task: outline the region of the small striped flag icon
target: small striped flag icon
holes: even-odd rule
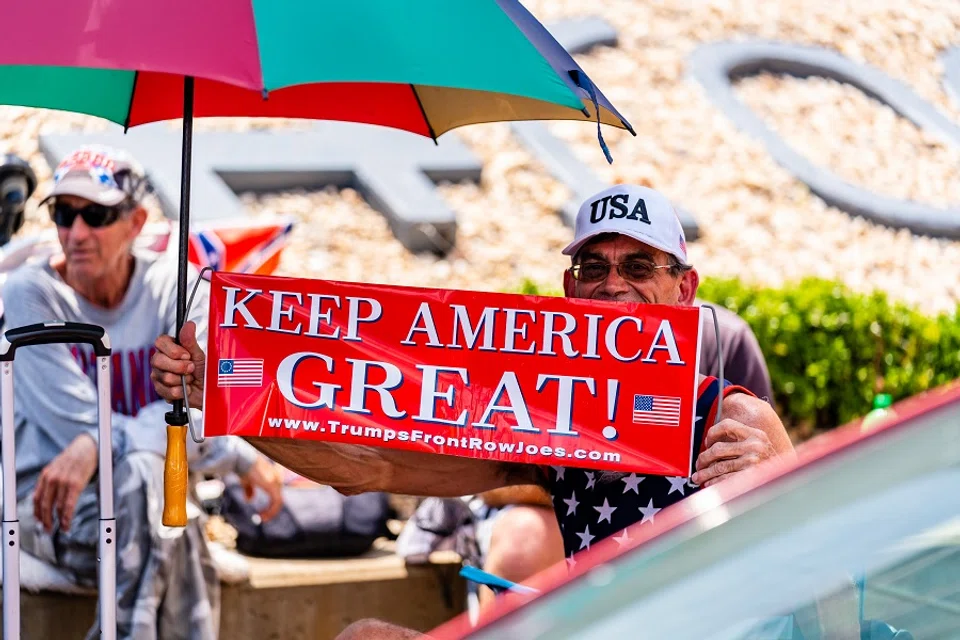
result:
[[[217,387],[258,387],[263,385],[263,359],[220,359],[218,363],[218,370]]]
[[[644,395],[639,394],[634,396],[633,423],[639,423],[669,426],[679,426],[680,420],[681,399],[679,397]]]

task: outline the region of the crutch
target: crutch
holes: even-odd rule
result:
[[[114,511],[114,500],[111,431],[111,410],[110,341],[103,328],[95,325],[67,322],[49,322],[11,329],[5,332],[0,343],[0,361],[2,368],[0,386],[0,403],[2,407],[2,459],[3,473],[2,534],[3,600],[3,640],[18,640],[20,636],[20,535],[17,505],[15,459],[13,368],[17,348],[42,344],[83,343],[92,345],[97,359],[98,412],[99,428],[99,497],[100,515],[98,549],[98,583],[101,639],[116,640],[116,523]]]

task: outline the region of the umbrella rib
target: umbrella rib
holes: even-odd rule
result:
[[[124,134],[127,133],[130,125],[133,103],[135,96],[139,75],[139,71],[134,71],[134,77],[131,90],[127,113],[124,122]]]
[[[438,145],[437,137],[428,117],[415,85],[411,83],[410,86],[419,108],[425,124],[426,124],[430,136],[436,145]]]

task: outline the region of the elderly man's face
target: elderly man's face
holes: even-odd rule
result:
[[[590,269],[589,265],[605,265],[609,267],[605,278],[595,282],[574,279],[569,269],[564,275],[564,287],[566,295],[570,297],[627,302],[635,302],[677,305],[693,305],[699,280],[695,270],[690,270],[680,275],[673,275],[669,268],[652,268],[670,265],[669,254],[624,235],[615,235],[602,237],[584,246],[577,255],[575,263],[587,268],[580,272],[585,273]],[[625,267],[626,263],[643,263],[649,267],[649,277],[645,279],[625,278],[614,265],[620,264],[624,274],[630,276],[629,268]],[[643,273],[644,269],[636,269],[637,273]]]
[[[120,216],[118,220],[106,226],[95,228],[89,226],[79,214],[70,227],[57,226],[59,240],[65,255],[66,268],[70,278],[85,282],[94,282],[103,278],[112,271],[122,268],[123,261],[128,258],[134,241],[141,230],[146,219],[146,213],[141,207]],[[58,197],[57,201],[75,209],[82,209],[93,202],[77,196],[63,195]]]

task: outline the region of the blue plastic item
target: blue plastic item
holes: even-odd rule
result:
[[[471,566],[465,566],[460,570],[460,575],[466,579],[486,586],[493,590],[497,595],[509,591],[520,593],[540,593],[538,590],[513,582]]]

